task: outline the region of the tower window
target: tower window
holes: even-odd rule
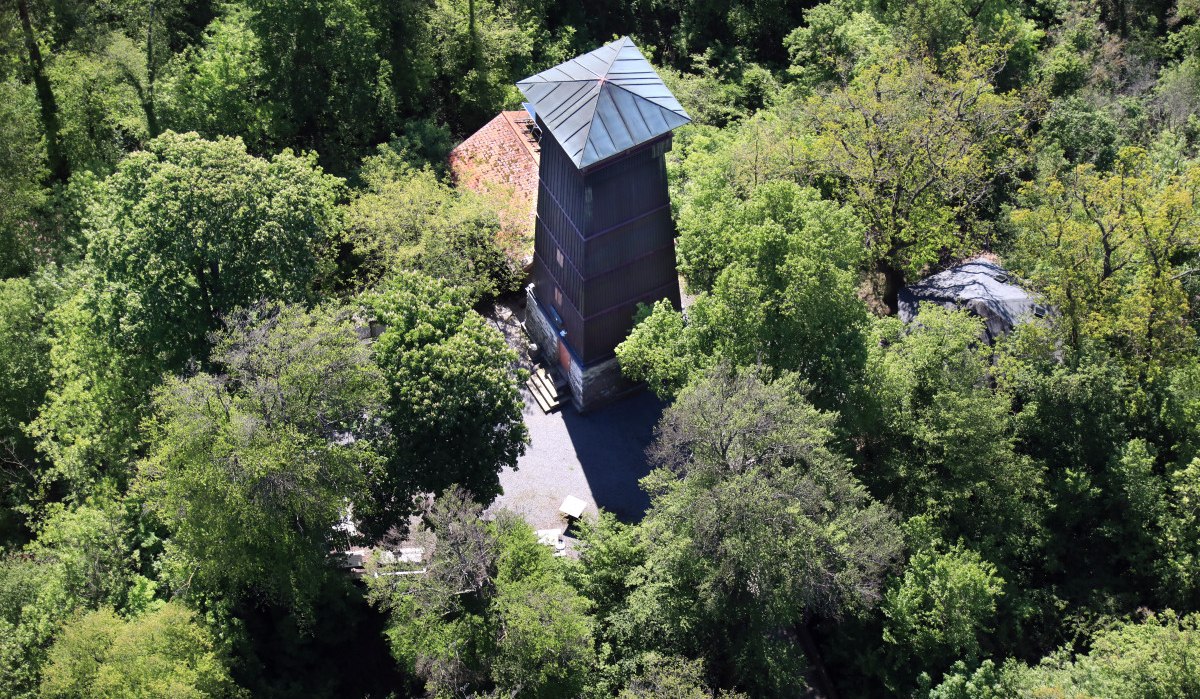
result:
[[[564,264],[564,257],[560,248],[556,252],[556,261],[559,267],[562,268]]]

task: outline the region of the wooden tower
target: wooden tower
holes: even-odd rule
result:
[[[560,365],[566,375],[576,406],[583,410],[615,398],[633,387],[620,377],[613,350],[630,332],[637,304],[669,299],[678,309],[680,300],[674,245],[675,230],[670,208],[664,155],[670,148],[672,130],[691,120],[635,45],[626,37],[517,83],[542,134],[532,283],[526,325],[545,354]]]

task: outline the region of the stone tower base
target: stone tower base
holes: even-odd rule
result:
[[[569,353],[560,353],[558,334],[548,314],[543,310],[534,293],[534,284],[529,284],[526,289],[527,300],[525,318],[525,329],[530,338],[537,346],[540,359],[549,366],[556,367],[566,377],[573,405],[581,413],[606,405],[641,389],[643,385],[630,380],[623,375],[615,357],[584,367]]]

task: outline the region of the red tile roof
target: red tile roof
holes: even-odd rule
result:
[[[496,203],[501,217],[503,233],[508,240],[501,243],[518,258],[531,257],[534,219],[538,182],[539,145],[531,133],[533,121],[525,111],[507,111],[501,113],[451,151],[448,158],[451,176],[456,185],[466,187],[489,197]]]

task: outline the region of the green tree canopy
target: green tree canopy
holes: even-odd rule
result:
[[[992,561],[1027,559],[1036,553],[1036,544],[1044,534],[1043,521],[1046,506],[1042,465],[1018,451],[1012,397],[989,387],[990,350],[982,341],[982,320],[964,311],[949,311],[933,306],[923,308],[916,322],[906,327],[893,317],[878,321],[868,360],[866,392],[872,402],[864,409],[863,444],[870,468],[863,471],[874,492],[889,494],[890,501],[908,517],[929,514],[939,526],[943,541],[964,541]]]
[[[998,91],[993,80],[1004,64],[1004,48],[992,45],[954,47],[946,66],[938,71],[927,61],[898,51],[887,59],[866,66],[845,86],[808,98],[803,111],[815,137],[807,147],[813,173],[833,179],[836,195],[854,207],[866,227],[868,256],[883,276],[882,300],[894,312],[899,286],[927,266],[972,250],[985,238],[988,229],[984,215],[996,178],[1015,169],[1023,126],[1022,103],[1018,95]]]
[[[393,121],[400,92],[392,93],[392,84],[398,90],[414,85],[407,80],[396,80],[406,73],[421,73],[417,65],[393,65],[381,52],[390,27],[372,22],[377,12],[391,20],[390,11],[363,0],[248,0],[245,21],[256,37],[270,111],[272,139],[276,147],[293,146],[320,151],[334,171],[346,172],[371,142],[380,140],[396,127]],[[405,3],[395,8],[399,19],[404,11],[420,12],[415,3]],[[397,36],[393,40],[401,43],[415,37]]]
[[[1041,289],[1062,314],[1067,344],[1078,353],[1088,340],[1098,341],[1125,358],[1133,376],[1153,379],[1183,356],[1195,343],[1189,297],[1183,280],[1191,272],[1184,262],[1200,244],[1200,219],[1195,204],[1200,185],[1200,165],[1190,163],[1176,170],[1138,148],[1122,148],[1111,173],[1104,173],[1088,163],[1059,174],[1050,173],[1024,187],[1022,206],[1011,213],[1019,234],[1012,263]]]
[[[49,68],[49,77],[54,86],[61,120],[60,137],[63,151],[74,172],[89,171],[102,175],[109,174],[125,154],[142,146],[151,137],[143,104],[138,95],[139,84],[133,76],[145,72],[145,56],[124,33],[114,31],[97,37],[95,45],[61,52]]]
[[[102,279],[128,296],[123,324],[142,334],[148,354],[161,354],[167,367],[179,367],[188,358],[205,358],[205,338],[231,310],[266,297],[283,301],[312,299],[313,286],[329,273],[333,245],[340,232],[335,204],[342,182],[321,172],[313,157],[284,152],[268,160],[249,155],[240,139],[220,138],[211,142],[192,134],[169,134],[153,140],[146,150],[127,157],[106,184],[91,221],[87,255]]]
[[[912,555],[904,574],[891,581],[881,608],[886,618],[883,639],[893,646],[903,677],[912,677],[909,668],[919,666],[930,672],[948,669],[955,660],[977,661],[982,652],[981,636],[991,630],[997,613],[997,599],[1003,595],[1004,580],[998,576],[994,566],[969,549],[956,545],[942,552],[930,546]]]
[[[508,693],[534,697],[579,697],[593,662],[593,623],[586,600],[566,583],[563,560],[554,558],[548,548],[538,543],[532,528],[509,513],[503,511],[491,522],[482,521],[482,508],[463,491],[453,488],[438,496],[426,514],[429,527],[415,537],[424,544],[430,560],[422,564],[385,564],[372,567],[368,582],[372,599],[389,612],[388,635],[397,658],[426,682],[426,689],[435,697],[460,696],[464,691]]]
[[[252,592],[302,611],[319,586],[338,521],[352,504],[357,512],[370,513],[369,484],[381,476],[379,420],[385,393],[383,378],[345,311],[328,308],[307,311],[294,306],[259,308],[234,315],[216,340],[213,362],[225,372],[168,379],[156,393],[154,418],[149,424],[149,455],[139,466],[139,485],[149,504],[170,527],[171,583],[181,593],[193,584],[202,591],[214,590],[235,598]]]
[[[46,391],[49,379],[49,341],[45,331],[46,300],[35,284],[24,278],[0,280],[0,385],[4,386],[0,394],[0,452],[6,455],[0,459],[0,502],[9,507],[19,505],[31,494],[35,479],[31,476],[36,456],[33,442],[24,431],[24,425],[33,419]],[[0,533],[11,522],[1,522]]]
[[[153,561],[159,543],[136,509],[107,491],[71,508],[56,502],[42,507],[38,513],[40,520],[35,525],[36,540],[0,559],[0,685],[6,697],[35,697],[51,643],[76,610],[106,607],[138,615],[153,603],[156,584],[142,573],[152,575]]]
[[[501,220],[484,199],[470,190],[453,188],[439,181],[431,169],[416,170],[402,165],[397,171],[369,162],[363,166],[369,189],[354,200],[346,212],[348,234],[356,255],[362,258],[361,272],[366,282],[373,282],[400,270],[415,270],[467,288],[474,299],[514,291],[520,286],[519,270],[497,243]],[[376,159],[388,158],[388,146],[381,146]]]
[[[153,696],[193,699],[215,699],[240,696],[216,639],[197,619],[195,613],[178,602],[170,602],[151,612],[131,620],[123,620],[107,608],[83,614],[70,622],[51,649],[41,688],[42,697],[57,699],[88,699],[95,697],[129,698]]]
[[[429,24],[430,39],[429,51],[437,70],[436,88],[445,95],[450,121],[456,124],[483,124],[501,109],[520,105],[520,94],[513,83],[538,71],[532,59],[539,42],[533,3],[511,2],[500,0],[438,0],[432,3]],[[569,54],[544,62],[550,65],[569,59]]]
[[[341,182],[317,169],[313,157],[281,153],[269,161],[249,155],[240,139],[203,140],[195,134],[166,134],[148,143],[148,150],[129,155],[103,184],[86,220],[87,260],[63,280],[70,291],[49,317],[55,340],[51,355],[51,391],[33,428],[44,453],[54,461],[56,473],[81,488],[100,472],[124,478],[141,439],[136,426],[146,412],[145,396],[167,371],[181,370],[188,361],[207,362],[209,333],[219,328],[222,316],[265,297],[283,301],[312,300],[315,286],[332,268],[333,242],[340,232],[336,202]]]
[[[786,182],[770,182],[755,189],[745,201],[724,190],[709,197],[696,192],[705,185],[696,183],[681,223],[680,251],[681,267],[691,288],[699,294],[685,317],[661,301],[616,350],[624,373],[647,383],[664,397],[673,395],[706,368],[724,360],[738,366],[764,365],[773,371],[796,371],[814,386],[813,399],[825,406],[840,405],[861,372],[864,357],[862,335],[867,323],[867,311],[857,294],[857,272],[862,256],[860,224],[849,208],[821,198],[815,190]],[[706,198],[703,214],[697,204]]]
[[[1088,653],[1073,653],[1068,646],[1046,657],[1033,667],[1011,660],[999,666],[988,660],[973,672],[962,666],[928,694],[931,699],[1004,699],[1035,696],[1100,697],[1126,697],[1133,699],[1192,696],[1200,690],[1200,679],[1197,635],[1200,631],[1200,621],[1195,614],[1180,617],[1169,610],[1160,615],[1150,615],[1141,621],[1116,624],[1095,635]]]
[[[264,150],[272,133],[271,106],[264,94],[266,74],[261,42],[249,25],[248,11],[243,6],[231,5],[229,12],[217,18],[206,28],[203,41],[178,53],[166,67],[160,90],[162,120],[168,128],[181,132],[195,131],[210,139],[226,136],[238,136],[256,153]]]
[[[380,503],[406,503],[413,494],[439,491],[453,484],[460,484],[480,502],[489,503],[500,493],[498,475],[503,468],[514,468],[529,439],[522,415],[523,403],[517,388],[518,372],[515,355],[501,334],[470,308],[470,291],[414,272],[402,272],[364,300],[384,329],[375,346],[375,355],[389,388],[387,415],[392,437],[389,455],[389,484],[379,495]]]
[[[653,454],[660,467],[643,481],[653,498],[643,529],[647,561],[628,578],[634,586],[620,610],[610,615],[611,635],[627,654],[652,650],[705,659],[716,686],[770,694],[806,683],[805,669],[820,658],[810,658],[792,638],[804,634],[811,617],[833,618],[875,606],[881,598],[883,577],[896,560],[902,542],[891,511],[870,497],[850,472],[847,462],[830,450],[832,416],[815,409],[802,398],[807,389],[791,373],[767,384],[752,369],[734,370],[722,365],[682,392],[658,428]]]
[[[0,151],[0,190],[6,193],[0,201],[0,253],[4,260],[0,265],[0,277],[8,277],[28,271],[35,264],[39,239],[47,235],[40,229],[38,210],[47,200],[44,183],[47,173],[45,162],[45,146],[36,124],[36,107],[33,93],[27,87],[12,79],[0,82],[0,139],[5,145]]]

